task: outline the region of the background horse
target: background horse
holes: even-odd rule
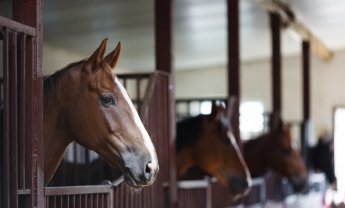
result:
[[[244,143],[244,156],[251,174],[254,177],[263,176],[269,168],[281,176],[287,178],[292,184],[295,191],[301,191],[305,186],[307,178],[307,170],[304,162],[298,150],[297,150],[292,147],[291,140],[290,125],[284,125],[280,119],[275,118],[273,122],[273,126],[270,132],[259,137]]]
[[[177,137],[176,141],[177,149],[177,170],[178,178],[181,180],[188,170],[193,167],[201,170],[209,175],[214,176],[218,179],[221,184],[228,186],[230,193],[236,197],[244,194],[247,192],[251,182],[250,175],[235,139],[231,132],[230,125],[230,120],[227,116],[224,107],[213,105],[211,115],[201,115],[187,119],[178,123],[177,124]]]
[[[120,43],[110,54],[103,58],[106,49],[107,39],[105,39],[91,56],[90,58],[71,64],[44,80],[44,181],[46,185],[56,170],[63,157],[68,145],[74,141],[87,148],[95,151],[111,166],[121,171],[127,184],[136,188],[140,188],[153,183],[158,172],[158,162],[156,152],[151,140],[138,115],[127,93],[122,85],[114,74],[114,69],[118,60],[121,48]]]
[[[309,160],[313,169],[317,171],[320,171],[325,173],[327,180],[330,184],[334,184],[336,181],[333,159],[334,159],[334,155],[332,149],[332,144],[330,141],[326,141],[321,138],[319,138],[317,145],[313,147],[309,148],[308,152],[309,156]]]

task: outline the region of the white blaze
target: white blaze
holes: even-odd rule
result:
[[[141,133],[143,137],[144,141],[144,143],[150,154],[152,161],[152,166],[153,170],[156,170],[158,167],[158,162],[156,152],[153,144],[151,139],[142,122],[137,112],[137,111],[128,95],[127,91],[125,89],[121,83],[117,78],[115,78],[115,82],[118,86],[121,92],[131,109],[133,118]]]
[[[248,168],[246,164],[245,160],[242,155],[241,150],[240,150],[235,137],[231,132],[227,132],[228,137],[234,148],[237,153],[237,155],[241,163],[246,175],[246,179],[248,184],[248,187],[251,187],[252,183],[252,179]]]

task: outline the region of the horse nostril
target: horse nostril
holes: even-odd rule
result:
[[[237,194],[245,192],[249,187],[249,184],[247,180],[243,178],[237,177],[230,177],[229,184],[229,188],[231,193],[233,194]]]
[[[145,170],[145,173],[151,174],[152,173],[154,168],[153,169],[153,165],[152,162],[148,162],[150,163],[147,163]]]

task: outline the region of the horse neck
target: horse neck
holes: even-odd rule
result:
[[[47,184],[53,175],[60,163],[68,146],[71,142],[70,138],[65,127],[64,120],[63,106],[68,96],[65,94],[72,89],[63,89],[64,86],[71,86],[69,85],[64,85],[64,80],[65,80],[63,75],[59,75],[58,78],[54,77],[49,78],[44,81],[44,166],[45,184]]]
[[[243,144],[245,155],[244,153],[245,160],[252,176],[255,177],[263,175],[267,171],[268,167],[267,158],[267,154],[269,154],[269,148],[268,150],[269,140],[270,134],[265,134],[263,135],[258,137]]]
[[[180,122],[177,124],[176,147],[176,160],[178,176],[179,178],[183,176],[188,170],[188,169],[194,165],[193,145],[198,139],[200,135],[201,128],[203,116],[198,115],[200,116],[192,117]]]

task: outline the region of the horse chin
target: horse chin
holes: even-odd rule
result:
[[[307,180],[306,179],[306,178],[298,176],[293,176],[295,177],[292,177],[291,181],[293,189],[296,192],[302,192],[306,185]]]
[[[132,173],[131,173],[127,171],[125,172],[124,173],[124,180],[128,186],[129,186],[136,189],[142,189],[144,187],[149,186],[153,184],[154,180],[150,181],[151,182],[146,182],[144,183],[137,180],[133,177]]]
[[[124,176],[124,180],[128,186],[129,186],[136,189],[140,189],[144,186],[139,185],[132,177],[128,176],[128,174],[125,174]]]
[[[233,176],[229,178],[228,185],[230,194],[233,196],[234,201],[236,201],[242,198],[249,192],[250,188],[249,189],[249,184],[246,178],[239,177],[235,177]]]

